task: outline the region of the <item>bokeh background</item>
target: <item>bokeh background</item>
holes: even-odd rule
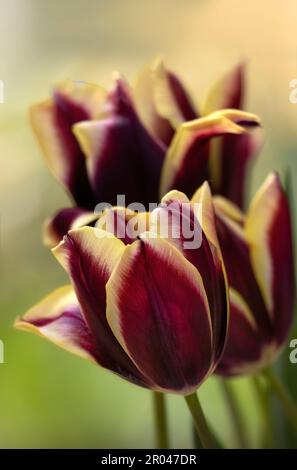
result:
[[[152,447],[154,443],[150,393],[127,384],[109,373],[79,359],[34,336],[13,330],[12,325],[14,318],[47,293],[67,279],[49,251],[41,244],[41,226],[44,218],[56,209],[69,203],[62,189],[47,171],[29,125],[27,109],[30,104],[47,96],[52,83],[67,78],[109,85],[112,71],[116,68],[133,81],[138,69],[157,55],[163,55],[168,65],[181,75],[199,102],[212,82],[239,61],[245,60],[247,65],[248,90],[247,109],[262,116],[267,141],[251,176],[251,192],[255,189],[270,169],[278,169],[283,173],[289,165],[293,181],[297,182],[297,143],[296,136],[297,106],[289,102],[289,81],[297,77],[297,5],[295,0],[155,0],[147,1],[123,0],[1,0],[0,37],[0,77],[3,81],[5,102],[0,105],[0,132],[1,268],[1,300],[0,335],[5,347],[5,363],[0,365],[0,448],[51,447]],[[231,447],[237,444],[217,379],[210,379],[201,389],[201,400],[213,427],[225,445]],[[234,381],[251,446],[262,446],[266,424],[261,411],[254,399],[254,390],[250,381],[241,379]],[[169,404],[172,446],[189,448],[191,433],[188,412],[181,397],[169,397]],[[289,364],[289,345],[278,364],[278,368],[297,398],[297,365]],[[283,419],[275,402],[274,410],[278,425],[278,446],[297,446],[296,440]],[[290,338],[297,337],[293,331]]]

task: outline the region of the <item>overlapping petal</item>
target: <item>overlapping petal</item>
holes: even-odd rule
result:
[[[161,116],[158,111],[155,102],[155,96],[154,87],[155,83],[154,78],[154,68],[149,64],[144,67],[139,74],[133,88],[133,95],[137,111],[142,121],[150,132],[163,142],[167,146],[170,142],[174,134],[174,129],[166,117]]]
[[[212,329],[208,302],[201,278],[198,272],[173,245],[160,238],[154,238],[153,234],[142,234],[140,240],[127,247],[119,264],[111,276],[107,286],[107,315],[108,321],[116,337],[127,353],[143,373],[151,378],[156,389],[184,393],[188,393],[197,388],[198,384],[209,374],[212,362]]]
[[[152,213],[151,217],[153,224],[157,226],[157,232],[162,236],[164,236],[180,250],[188,261],[197,268],[202,278],[203,283],[207,296],[209,304],[212,324],[214,347],[213,345],[214,360],[218,360],[223,350],[225,342],[228,320],[228,298],[226,292],[226,282],[221,254],[218,245],[213,244],[207,237],[204,227],[204,221],[201,215],[204,205],[210,204],[212,207],[212,201],[209,187],[206,182],[208,190],[204,191],[203,197],[198,203],[198,196],[196,202],[190,201],[184,194],[177,191],[171,191],[163,198],[160,206]],[[209,229],[212,233],[216,233],[214,217],[208,225],[213,225]],[[151,224],[150,230],[155,229]],[[162,234],[164,228],[167,230]],[[213,211],[213,207],[208,209]]]
[[[96,342],[98,350],[98,359],[102,366],[140,385],[147,386],[147,382],[126,354],[115,338],[106,320],[106,297],[105,286],[115,266],[122,255],[125,245],[111,234],[91,227],[84,227],[77,230],[70,231],[61,243],[54,249],[54,253],[71,278],[85,320]]]
[[[230,287],[236,293],[235,302],[231,302],[230,326],[227,344],[218,372],[229,375],[241,373],[252,372],[270,363],[275,357],[287,338],[293,317],[294,280],[291,226],[288,203],[277,175],[270,174],[255,196],[245,217],[229,203],[221,199],[216,203],[217,227]],[[249,321],[249,327],[244,320],[244,314],[248,312],[245,319]],[[250,340],[250,350],[245,350]],[[239,338],[243,338],[241,344]],[[251,329],[252,324],[256,327]]]
[[[263,339],[256,321],[248,305],[238,292],[230,288],[230,319],[228,335],[233,340],[227,340],[227,342],[223,357],[219,364],[216,372],[225,375],[239,375],[256,371],[260,367],[263,351]]]
[[[64,187],[69,191],[77,205],[86,208],[91,208],[95,202],[88,178],[85,163],[85,158],[72,132],[72,125],[81,121],[93,119],[99,113],[105,98],[105,91],[101,88],[94,85],[69,81],[55,87],[52,98],[41,103],[32,106],[30,114],[31,116],[31,121],[35,134],[40,144],[49,167],[53,174]]]
[[[206,115],[218,110],[230,108],[237,109],[243,109],[244,105],[245,77],[245,67],[242,62],[221,77],[209,90],[202,108],[203,115]]]
[[[212,112],[224,107],[241,108],[244,91],[244,72],[241,64],[221,80],[211,92],[202,113],[203,119],[197,120],[198,112],[189,94],[177,76],[166,68],[162,60],[158,58],[154,63],[144,68],[132,90],[121,76],[116,75],[113,88],[107,93],[103,88],[82,82],[67,81],[55,88],[51,99],[31,107],[31,119],[35,133],[42,147],[51,171],[71,194],[78,208],[90,211],[99,201],[118,205],[117,194],[126,195],[125,205],[138,200],[148,208],[149,202],[159,202],[159,196],[174,188],[184,191],[190,197],[203,181],[208,180],[214,193],[223,194],[242,207],[244,198],[247,169],[252,158],[259,149],[261,140],[255,131],[251,132],[251,126],[259,124],[255,116],[241,114],[235,110],[222,109],[218,114]],[[69,227],[69,211],[61,211],[57,221],[55,217],[49,223],[45,239],[48,244],[58,240],[54,225]],[[231,125],[228,129],[216,129],[214,121],[219,117],[238,125],[242,130]],[[62,223],[61,218],[64,213],[66,222]]]
[[[192,120],[198,117],[198,112],[188,92],[187,92],[176,74],[166,69],[162,60],[157,60],[154,67],[154,96],[156,108],[160,115],[167,119],[175,130],[182,122]]]
[[[195,390],[216,367],[221,357],[225,342],[228,319],[228,299],[225,275],[221,253],[217,244],[210,190],[206,183],[195,199],[205,202],[206,232],[201,225],[204,218],[185,194],[173,191],[164,197],[161,206],[152,213],[139,212],[123,207],[110,207],[92,216],[96,218],[94,226],[86,226],[70,230],[60,243],[53,249],[53,253],[68,273],[73,286],[52,295],[18,321],[17,326],[47,337],[55,343],[81,355],[93,358],[99,364],[133,383],[156,390],[187,394]],[[167,221],[169,233],[165,239],[159,226],[151,215],[167,212],[170,217]],[[186,222],[194,234],[199,233],[199,246],[186,246],[191,240],[184,231]],[[69,225],[78,225],[80,219],[89,214],[69,213]],[[206,238],[208,232],[216,244]],[[181,218],[181,226],[176,222]],[[175,208],[171,213],[172,202]],[[188,209],[183,211],[184,203]]]
[[[274,325],[274,333],[277,341],[280,345],[287,336],[289,328],[292,322],[292,317],[294,294],[294,264],[291,219],[288,202],[280,183],[279,176],[273,172],[266,180],[256,195],[248,211],[245,228],[245,235],[250,247],[251,261],[255,275],[269,315]]]
[[[98,203],[103,201],[114,205],[117,204],[117,195],[121,194],[125,195],[127,205],[132,202],[139,201],[147,205],[151,202],[157,200],[159,179],[165,152],[165,146],[153,137],[144,127],[137,116],[127,84],[120,77],[116,82],[114,88],[108,95],[101,119],[94,121],[87,121],[74,126],[74,132],[87,159],[87,170],[92,189]]]
[[[239,136],[229,135],[225,135],[213,141],[211,147],[210,168],[210,172],[213,190],[216,194],[220,194],[227,198],[240,207],[244,207],[247,185],[248,173],[252,162],[258,154],[262,146],[262,130],[259,128],[249,128],[247,132]]]
[[[100,214],[99,214],[95,225],[96,229],[103,230],[109,232],[126,244],[129,244],[136,240],[141,233],[146,231],[149,227],[150,214],[147,212],[138,212],[122,207],[109,207]]]
[[[16,320],[15,325],[17,328],[37,334],[49,340],[72,353],[93,361],[97,360],[97,348],[94,338],[81,313],[81,309],[72,286],[65,286],[55,290],[27,312],[23,317]]]
[[[94,212],[89,211],[82,209],[78,207],[73,207],[69,208],[65,208],[58,211],[50,218],[45,221],[43,229],[43,240],[45,245],[51,247],[55,247],[62,239],[65,234],[69,231],[73,229],[78,228],[85,226],[94,224],[98,217]]]
[[[218,137],[225,135],[233,135],[234,139],[242,136],[255,126],[259,126],[259,119],[254,115],[234,110],[224,110],[199,119],[182,124],[175,135],[173,140],[167,152],[162,170],[160,189],[160,194],[162,195],[174,188],[184,192],[189,196],[192,196],[196,190],[205,180],[209,180],[212,184],[213,164],[214,166],[211,144]],[[216,165],[221,167],[222,163],[221,159],[221,153],[217,154]]]

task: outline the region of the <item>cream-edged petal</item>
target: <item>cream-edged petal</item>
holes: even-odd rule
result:
[[[98,217],[98,214],[78,208],[77,206],[72,208],[65,208],[60,210],[51,217],[47,219],[44,223],[43,228],[43,241],[45,245],[51,248],[55,247],[62,239],[65,234],[70,230],[78,228],[85,226],[94,224]]]
[[[203,381],[213,368],[212,355],[212,329],[208,302],[200,274],[183,256],[178,250],[164,239],[158,238],[150,232],[142,235],[140,240],[127,247],[121,260],[107,284],[107,318],[114,334],[124,349],[144,375],[150,378],[155,389],[185,394],[195,389]]]
[[[96,360],[96,346],[92,335],[82,316],[78,302],[72,286],[68,285],[57,289],[47,296],[27,312],[23,317],[19,318],[15,321],[15,328],[34,333],[49,340],[64,349],[72,353],[87,359],[94,361]]]
[[[202,111],[204,115],[223,108],[236,108],[240,109],[243,107],[244,93],[244,64],[239,64],[230,71],[229,71],[222,77],[211,87],[203,104]]]
[[[233,203],[227,199],[221,196],[214,196],[213,198],[214,208],[215,206],[215,211],[219,213],[223,216],[224,215],[232,220],[237,223],[241,225],[244,223],[245,219],[245,215],[241,209]]]
[[[184,123],[178,129],[166,154],[161,175],[160,192],[160,196],[162,196],[172,189],[177,189],[183,191],[189,196],[193,194],[197,188],[208,176],[209,152],[208,143],[213,138],[225,134],[241,134],[245,132],[243,128],[222,115],[216,114]]]
[[[294,288],[293,252],[292,243],[292,233],[289,206],[277,173],[272,173],[267,178],[256,194],[251,204],[246,218],[245,233],[250,249],[251,260],[256,278],[269,313],[272,320],[278,323],[277,337],[285,337],[292,320],[292,315]]]
[[[198,219],[207,238],[217,249],[220,253],[220,248],[216,230],[215,214],[213,200],[210,187],[208,182],[204,182],[197,190],[192,197],[191,202],[195,214]]]
[[[165,65],[162,59],[158,58],[155,63],[153,69],[153,86],[154,102],[157,110],[160,115],[168,120],[174,129],[178,127],[183,122],[197,118],[198,114],[196,108],[187,92],[176,75],[166,69]]]

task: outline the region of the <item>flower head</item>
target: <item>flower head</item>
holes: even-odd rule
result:
[[[230,287],[230,319],[227,343],[223,357],[216,372],[225,375],[233,375],[251,373],[261,369],[273,362],[286,341],[293,318],[294,280],[294,268],[290,214],[288,203],[277,175],[272,173],[268,177],[255,196],[246,215],[226,200],[217,197],[215,202],[218,233]]]
[[[215,229],[212,201],[209,189],[206,183],[195,195],[190,203],[185,195],[176,191],[170,192],[163,198],[162,203],[152,214],[135,214],[122,208],[109,209],[102,216],[106,225],[112,215],[117,214],[119,223],[126,226],[133,221],[135,232],[119,239],[112,232],[96,227],[87,227],[71,230],[53,252],[70,276],[72,285],[58,289],[34,307],[22,318],[15,323],[18,328],[34,332],[72,352],[92,360],[133,383],[156,390],[187,394],[196,389],[216,367],[223,351],[226,335],[228,316],[228,303],[226,281]],[[167,219],[168,235],[164,236],[161,220]],[[184,226],[191,229],[191,237],[187,236]],[[190,246],[194,238],[198,243],[197,247]],[[197,239],[196,230],[200,234]]]
[[[152,202],[157,202],[171,189],[183,190],[189,198],[205,180],[209,180],[213,192],[224,195],[242,207],[244,197],[247,167],[254,155],[258,152],[261,141],[258,130],[259,119],[254,115],[240,111],[243,104],[243,66],[237,67],[220,81],[211,91],[202,107],[199,111],[179,78],[165,67],[160,59],[153,65],[144,69],[133,87],[129,86],[123,78],[117,75],[111,90],[107,91],[100,87],[86,83],[69,81],[55,87],[52,98],[33,106],[31,110],[31,119],[34,131],[40,143],[51,171],[70,194],[81,215],[90,216],[89,211],[93,211],[96,204],[104,201],[113,205],[117,204],[117,195],[125,194],[127,204],[136,201],[141,202],[146,206]],[[53,246],[72,226],[69,222],[75,212],[68,209],[57,213],[46,225],[45,240]]]

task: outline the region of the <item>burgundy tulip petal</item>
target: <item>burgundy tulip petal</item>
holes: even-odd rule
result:
[[[203,114],[208,114],[217,110],[229,108],[238,109],[243,109],[244,105],[245,71],[244,64],[241,63],[226,74],[211,87],[203,107]]]
[[[257,124],[258,120],[256,116],[241,111],[231,110],[224,110],[202,118],[182,124],[178,130],[167,152],[162,171],[160,189],[161,196],[165,194],[171,189],[176,189],[186,193],[188,197],[191,197],[200,185],[206,180],[212,178],[214,163],[210,152],[211,148],[210,144],[219,137],[225,135],[243,135],[246,131],[246,126],[247,122]],[[215,166],[221,167],[221,162],[219,158],[215,160]]]
[[[222,262],[216,248],[207,238],[195,214],[193,206],[185,195],[176,191],[170,191],[162,200],[161,204],[152,214],[153,221],[157,228],[157,232],[180,249],[186,259],[192,263],[200,273],[207,296],[211,315],[213,333],[214,351],[214,357],[219,358],[222,352],[224,347],[227,328],[228,314],[228,300],[226,294],[226,288]],[[166,230],[166,233],[162,233],[163,226]],[[196,208],[198,213],[200,208]],[[151,225],[150,230],[154,229]]]
[[[127,247],[121,260],[107,284],[107,319],[116,337],[144,375],[150,378],[156,389],[186,394],[195,389],[206,377],[212,369],[212,335],[209,308],[201,277],[195,267],[190,264],[177,249],[165,240],[156,237],[151,232],[141,236],[140,240]]]
[[[112,271],[120,258],[125,246],[121,241],[103,231],[88,226],[69,232],[60,245],[54,249],[54,254],[69,274],[72,280],[77,297],[87,324],[96,342],[101,365],[130,380],[146,387],[147,382],[124,351],[114,336],[106,320],[106,296],[105,287]]]
[[[105,114],[100,121],[86,122],[75,126],[74,131],[87,158],[87,168],[92,187],[98,202],[105,201],[117,205],[116,195],[124,194],[126,198],[126,205],[132,202],[139,201],[147,205],[158,200],[158,184],[165,151],[164,146],[150,135],[142,125],[136,113],[127,87],[122,81],[118,80],[114,88],[108,97],[105,108]]]
[[[251,163],[259,152],[262,145],[262,140],[261,129],[255,129],[250,132],[240,136],[234,136],[228,135],[221,138],[220,147],[220,181],[215,187],[216,192],[226,197],[238,206],[242,208],[244,205],[247,183],[247,176]]]
[[[32,332],[46,338],[61,347],[73,353],[90,360],[97,360],[97,349],[95,340],[86,323],[81,313],[80,307],[74,292],[72,286],[65,286],[57,289],[28,311],[23,317],[16,320],[15,326],[19,329]]]
[[[171,91],[175,101],[185,121],[189,121],[197,118],[198,114],[188,95],[179,79],[175,73],[169,72],[168,75],[168,80]]]
[[[98,216],[92,212],[76,207],[71,208],[65,208],[58,211],[49,219],[45,221],[43,232],[43,239],[46,246],[53,247],[57,245],[62,239],[64,235],[66,235],[68,231],[75,228],[79,228],[86,225],[92,225],[97,220]]]
[[[169,120],[161,115],[158,111],[155,98],[155,76],[154,69],[151,64],[145,66],[141,71],[137,78],[136,82],[133,88],[133,95],[137,111],[144,124],[150,132],[167,146],[168,146],[174,134],[174,129]]]
[[[294,284],[294,264],[291,219],[288,203],[277,174],[270,174],[253,200],[247,215],[245,233],[251,248],[251,257],[253,268],[271,320],[274,328],[274,337],[281,346],[287,337],[293,318]]]
[[[125,379],[132,382],[145,387],[148,386],[145,380],[138,371],[135,377],[128,368],[120,369],[115,355],[114,359],[110,354],[107,359],[104,355],[104,348],[101,343],[96,340],[88,325],[82,312],[72,286],[65,286],[55,290],[27,312],[22,318],[18,318],[15,323],[16,328],[34,333],[47,339],[62,348],[74,354],[97,363],[103,367],[108,369],[120,375]]]
[[[198,112],[189,94],[176,74],[166,69],[162,60],[157,60],[154,67],[153,74],[153,90],[156,109],[160,115],[168,120],[174,129],[178,127],[181,123],[198,118]]]
[[[225,216],[217,207],[216,215],[217,231],[221,247],[229,284],[231,288],[238,292],[248,305],[255,318],[256,321],[259,326],[259,330],[263,336],[263,340],[270,340],[272,335],[273,327],[270,319],[258,284],[251,263],[249,247],[245,238],[243,228],[238,224]]]
[[[248,306],[239,294],[231,288],[230,297],[230,319],[226,346],[224,352],[222,359],[216,371],[218,373],[222,375],[229,376],[250,373],[258,369],[259,364],[261,360],[263,344],[261,335],[259,329],[251,311]]]
[[[72,132],[72,125],[78,122],[93,118],[99,112],[103,102],[104,92],[98,87],[86,84],[76,84],[73,82],[67,82],[66,84],[55,89],[52,100],[48,100],[32,107],[31,112],[31,119],[33,128],[43,150],[49,166],[55,176],[66,188],[72,195],[77,205],[87,208],[92,208],[95,200],[88,179],[85,162],[85,158]]]

